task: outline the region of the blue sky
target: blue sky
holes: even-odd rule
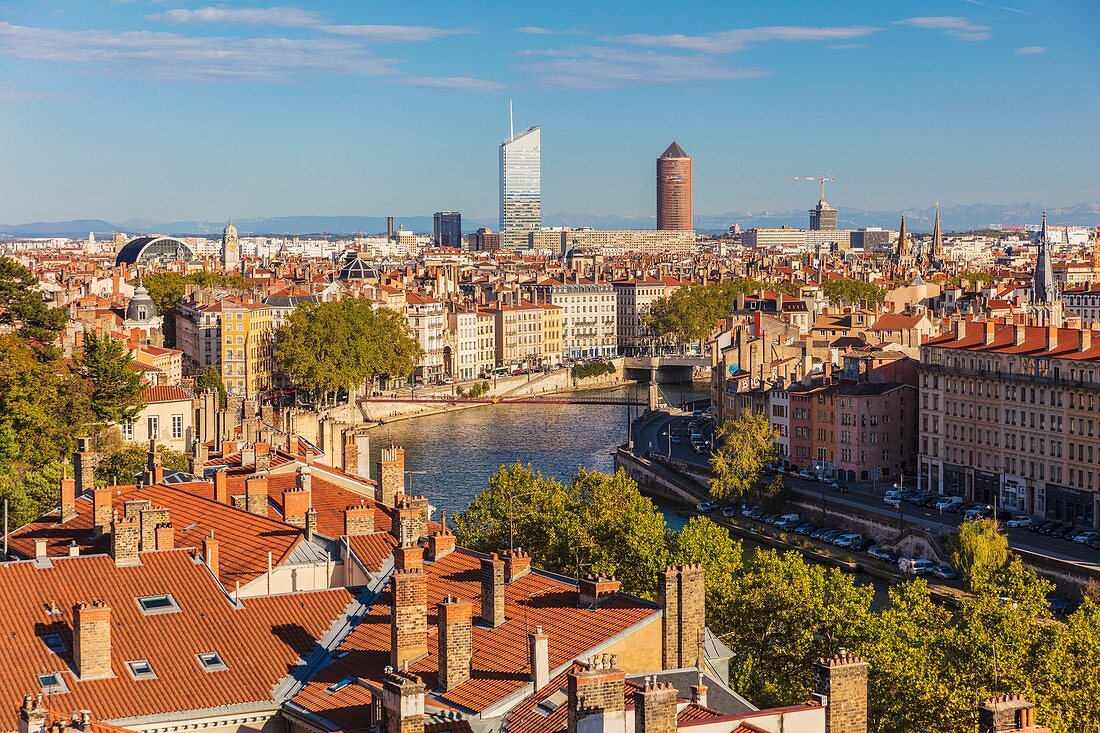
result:
[[[0,221],[12,223],[43,219],[144,217],[167,220],[307,214],[422,215],[445,208],[492,221],[497,208],[497,144],[507,133],[507,99],[514,100],[517,127],[542,124],[544,212],[653,215],[654,159],[674,138],[695,160],[695,211],[704,214],[810,207],[816,199],[815,186],[789,177],[837,174],[828,194],[833,205],[880,209],[955,203],[1038,201],[1053,205],[1100,200],[1100,43],[1100,4],[1091,0],[706,2],[280,2],[0,0]]]

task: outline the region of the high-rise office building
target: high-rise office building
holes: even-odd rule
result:
[[[810,219],[810,230],[819,231],[835,231],[837,228],[837,210],[833,208],[823,198],[819,200],[816,208],[809,211]]]
[[[501,246],[514,249],[527,246],[529,232],[540,230],[541,224],[541,138],[539,126],[534,126],[500,143],[500,224]]]
[[[657,160],[657,230],[693,230],[692,199],[692,160],[677,143],[673,142]]]
[[[433,243],[438,246],[458,248],[462,246],[461,221],[461,213],[452,211],[444,211],[434,213]]]

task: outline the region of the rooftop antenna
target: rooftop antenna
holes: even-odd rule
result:
[[[509,114],[510,136],[509,141],[514,140],[514,125],[513,118],[512,101],[513,100],[509,99]]]

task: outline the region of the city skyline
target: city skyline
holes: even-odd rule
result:
[[[0,123],[0,134],[21,143],[6,151],[0,221],[205,218],[456,210],[480,219],[494,209],[496,172],[489,148],[503,138],[506,99],[515,98],[517,129],[537,124],[546,131],[542,209],[634,216],[653,213],[652,159],[674,138],[694,156],[696,213],[806,208],[807,192],[789,177],[837,173],[833,205],[886,209],[928,200],[1001,203],[1036,200],[1062,204],[1100,199],[1093,172],[1100,162],[1089,124],[1100,110],[1097,53],[1087,31],[1097,26],[1097,8],[1076,3],[987,3],[941,0],[903,9],[863,2],[839,10],[805,2],[782,10],[701,3],[681,8],[671,23],[661,5],[633,4],[630,14],[577,4],[502,15],[497,4],[429,5],[430,13],[359,7],[348,3],[287,5],[172,3],[16,3],[0,8],[0,98],[8,113]]]

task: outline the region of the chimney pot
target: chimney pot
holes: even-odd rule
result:
[[[73,616],[73,659],[78,677],[82,680],[99,679],[113,676],[111,664],[111,610],[104,601],[97,600],[90,603],[82,602],[75,604]]]
[[[490,557],[481,559],[481,622],[493,629],[505,623],[505,600],[504,595],[505,577],[504,562],[493,552]]]

